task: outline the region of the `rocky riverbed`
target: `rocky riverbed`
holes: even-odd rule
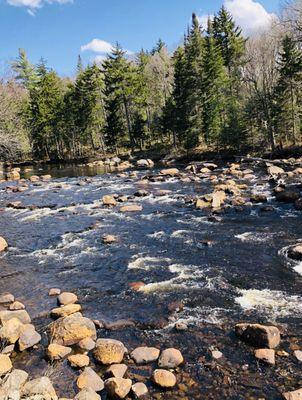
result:
[[[112,168],[111,172],[103,170],[104,163],[97,162],[88,165],[65,168],[12,170],[0,184],[0,278],[0,332],[2,353],[0,357],[0,399],[39,399],[74,398],[79,400],[105,398],[192,399],[300,399],[302,384],[301,369],[302,329],[302,226],[301,221],[302,199],[302,160],[296,159],[271,161],[245,158],[241,161],[225,164],[210,162],[155,167],[150,159],[131,164],[114,158],[105,164]]]

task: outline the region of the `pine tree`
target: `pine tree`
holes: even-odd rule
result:
[[[221,48],[217,42],[213,35],[212,23],[210,19],[208,21],[208,27],[205,40],[203,63],[203,80],[202,84],[203,88],[203,121],[205,141],[208,145],[216,144],[218,150],[222,135],[225,125],[225,116],[226,96],[228,81],[226,70],[221,52]]]
[[[19,49],[19,55],[17,59],[12,63],[12,67],[14,71],[16,74],[16,80],[20,82],[25,88],[29,89],[30,87],[34,85],[37,79],[36,73],[34,65],[31,64],[28,59],[26,53],[24,49]]]
[[[280,139],[284,138],[290,141],[295,145],[300,138],[301,128],[302,104],[301,106],[302,74],[302,53],[292,37],[286,34],[282,42],[282,49],[279,55],[278,66],[279,73],[280,75],[276,90],[276,105],[277,123]]]

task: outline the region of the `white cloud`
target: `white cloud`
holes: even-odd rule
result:
[[[36,10],[42,7],[46,4],[54,4],[54,3],[58,4],[62,4],[73,3],[73,0],[6,0],[9,5],[17,7],[23,7],[27,8],[28,13],[33,16],[34,15]]]
[[[242,29],[245,34],[251,35],[265,29],[269,27],[273,21],[277,19],[276,14],[270,13],[265,9],[261,3],[253,0],[224,0],[224,5],[228,11],[232,14],[236,22]],[[203,15],[199,17],[201,25],[205,28],[207,23],[208,15]]]
[[[81,46],[81,51],[91,51],[97,53],[110,53],[113,47],[110,43],[100,39],[94,39],[85,45]]]
[[[88,43],[84,45],[81,46],[81,50],[82,52],[86,51],[90,51],[98,54],[95,59],[97,62],[103,59],[107,54],[111,52],[114,47],[112,44],[103,40],[95,38]],[[128,50],[124,50],[128,56],[134,54],[132,51]]]

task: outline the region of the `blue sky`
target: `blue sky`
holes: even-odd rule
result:
[[[24,48],[33,62],[37,62],[41,56],[46,59],[49,65],[54,68],[62,75],[73,75],[78,53],[87,61],[103,56],[110,47],[110,43],[120,42],[125,49],[135,52],[142,48],[151,49],[160,36],[172,50],[181,40],[185,28],[189,22],[192,11],[196,12],[202,21],[210,14],[218,10],[223,3],[229,8],[247,33],[251,34],[268,24],[274,13],[279,13],[279,0],[144,0],[0,0],[0,35],[1,39],[0,54],[1,65],[16,57],[19,47]]]

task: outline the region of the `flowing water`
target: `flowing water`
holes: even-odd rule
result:
[[[301,365],[292,356],[278,358],[276,367],[266,367],[256,362],[251,348],[240,342],[232,333],[234,324],[243,321],[277,324],[284,332],[282,348],[289,352],[296,346],[302,348],[302,265],[286,258],[286,248],[302,239],[301,212],[293,210],[293,206],[276,203],[273,197],[268,197],[273,210],[265,212],[260,204],[229,208],[212,219],[206,211],[198,210],[185,202],[186,197],[212,191],[208,178],[197,182],[184,182],[174,178],[143,185],[138,180],[149,171],[138,171],[138,179],[111,172],[99,171],[75,166],[47,170],[56,178],[39,186],[31,184],[29,189],[21,194],[5,191],[6,183],[1,184],[0,199],[0,232],[8,241],[11,249],[0,257],[0,293],[9,291],[24,304],[41,333],[48,322],[49,309],[56,307],[55,299],[48,296],[48,291],[52,286],[77,293],[85,316],[109,323],[123,319],[133,321],[136,325],[113,331],[101,331],[100,335],[120,339],[131,349],[139,345],[157,345],[162,348],[175,346],[183,352],[186,362],[179,375],[180,389],[154,394],[154,398],[173,399],[281,399],[280,390],[295,389],[302,385]],[[27,354],[16,358],[15,366],[23,367],[35,375],[42,371],[58,379],[53,379],[60,395],[70,397],[74,392],[74,373],[65,364],[48,367],[38,350],[33,350],[30,358]],[[117,208],[106,209],[102,204],[102,196],[106,194],[133,195],[139,188],[148,190],[149,196],[135,198],[135,203],[141,203],[144,211],[137,213],[120,213]],[[248,192],[271,195],[271,188],[261,169],[255,168],[256,179],[248,182]],[[101,242],[104,234],[118,235],[119,241],[109,246]],[[211,360],[211,348],[221,350],[225,357],[218,361]],[[175,322],[184,322],[189,326],[186,332],[175,332]],[[137,292],[129,289],[129,283],[142,281],[146,284]],[[25,209],[6,207],[9,202],[21,200]],[[150,372],[147,368],[130,372],[143,377]],[[156,195],[159,189],[172,191],[163,196]],[[174,311],[180,301],[184,306],[182,310]]]

